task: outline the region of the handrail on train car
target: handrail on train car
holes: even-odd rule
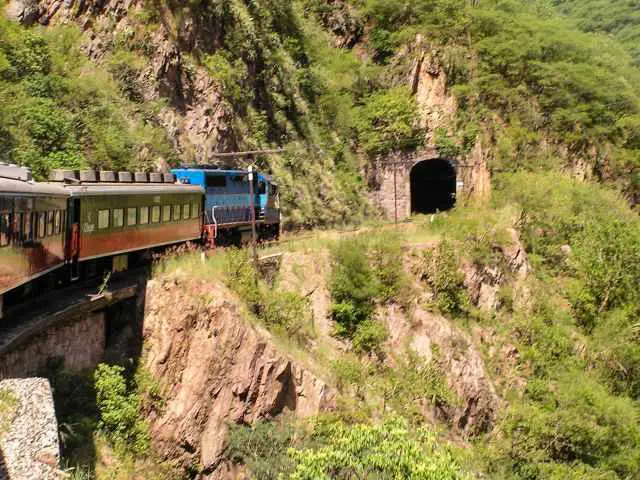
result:
[[[218,226],[217,220],[215,214],[216,205],[215,205],[213,206],[212,207],[212,218],[214,226],[214,238],[217,238],[217,234]]]

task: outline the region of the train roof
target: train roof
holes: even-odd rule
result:
[[[227,169],[222,169],[209,166],[204,166],[200,167],[196,166],[183,166],[178,168],[172,168],[170,172],[185,172],[189,171],[211,173],[226,175],[248,175],[249,171],[245,169],[241,170]],[[270,183],[277,184],[275,180],[271,175],[260,172],[261,171],[254,170],[254,172],[258,177],[262,177]]]
[[[60,186],[46,183],[39,183],[32,181],[28,181],[12,179],[0,177],[0,194],[22,195],[33,196],[54,196],[67,197],[71,194],[66,189]]]
[[[94,196],[98,195],[102,196],[121,195],[151,195],[189,193],[196,193],[205,194],[201,186],[184,184],[136,184],[106,183],[102,182],[93,184],[84,183],[76,185],[65,185],[65,189],[70,192],[72,196]]]

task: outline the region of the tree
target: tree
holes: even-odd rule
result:
[[[452,480],[468,478],[457,459],[447,447],[439,444],[434,433],[422,428],[410,432],[406,420],[395,418],[386,421],[379,426],[361,425],[349,426],[342,423],[327,426],[328,444],[320,448],[299,450],[290,448],[289,452],[297,465],[289,478],[293,480],[364,479],[379,479]]]

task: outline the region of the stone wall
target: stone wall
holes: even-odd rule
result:
[[[105,313],[91,313],[84,317],[71,320],[63,324],[51,327],[21,346],[0,358],[0,378],[23,377],[35,374],[46,366],[48,360],[55,357],[64,358],[64,368],[69,371],[77,371],[94,367],[102,360],[105,351],[106,333]]]
[[[372,169],[369,173],[369,184],[370,188],[369,201],[376,207],[385,218],[392,220],[396,218],[401,221],[410,217],[411,213],[411,196],[410,173],[414,165],[420,161],[431,158],[437,158],[437,152],[435,148],[426,148],[426,149],[414,152],[394,152],[383,158],[381,157],[376,160]]]
[[[5,404],[0,411],[0,480],[49,480],[62,478],[58,469],[59,461],[58,427],[51,388],[47,380],[39,378],[5,380],[0,382],[0,391],[3,395],[2,400]]]

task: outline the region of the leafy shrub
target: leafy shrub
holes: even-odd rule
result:
[[[313,320],[308,299],[295,292],[283,291],[272,289],[267,291],[262,295],[264,296],[263,305],[260,317],[269,327],[281,328],[290,336],[297,339],[299,342],[304,344],[307,339],[313,336],[313,332],[309,330]]]
[[[143,453],[148,450],[150,441],[148,427],[140,417],[139,405],[140,399],[137,393],[131,392],[124,375],[124,367],[99,364],[94,373],[96,396],[96,402],[98,407],[100,421],[99,425],[105,432],[116,446],[132,450],[138,453]]]
[[[421,144],[423,140],[421,131],[417,126],[417,104],[409,89],[401,86],[387,91],[373,94],[368,98],[363,106],[358,108],[355,118],[355,128],[360,145],[370,154],[382,154],[394,149],[410,148]]]
[[[640,294],[638,290],[638,281],[640,277],[640,257],[637,252],[640,241],[640,222],[625,222],[614,219],[610,221],[590,223],[575,239],[574,255],[572,259],[580,277],[584,279],[585,291],[580,294],[574,305],[580,312],[578,319],[582,325],[590,330],[593,328],[594,316],[610,309],[619,308],[629,304],[636,305],[640,302]]]
[[[611,478],[628,478],[640,469],[640,453],[637,440],[640,433],[636,419],[637,413],[633,404],[627,399],[613,397],[598,383],[584,373],[571,371],[564,373],[551,389],[540,384],[536,387],[539,393],[532,394],[530,388],[528,395],[532,402],[526,404],[518,403],[510,409],[504,428],[510,445],[506,452],[510,467],[519,479],[543,476],[551,461],[563,464],[570,470],[579,471],[584,467],[598,469],[604,476],[608,472]]]
[[[354,387],[359,392],[364,385],[366,376],[365,368],[357,357],[344,356],[336,360],[331,363],[332,370],[336,378],[337,387],[341,390],[345,390],[350,387]]]
[[[204,64],[211,76],[219,82],[224,94],[228,101],[237,108],[247,104],[252,98],[250,89],[244,88],[244,84],[248,75],[247,66],[241,59],[230,61],[223,53],[219,52],[204,58]]]
[[[427,250],[423,254],[420,270],[421,279],[427,283],[434,297],[434,304],[441,312],[454,315],[458,315],[464,312],[468,303],[463,281],[465,277],[458,270],[458,264],[455,250],[449,242],[443,241],[433,250]]]
[[[369,319],[359,323],[353,336],[353,342],[354,350],[358,353],[380,353],[381,344],[388,338],[388,332],[386,326],[379,321]]]
[[[391,34],[388,30],[381,28],[375,28],[370,34],[369,42],[374,53],[373,57],[376,62],[385,64],[394,53],[395,47],[391,39]]]
[[[266,422],[262,421],[250,426],[233,425],[229,433],[228,456],[232,462],[245,464],[250,470],[254,479],[261,480],[275,480],[293,470],[293,463],[286,450],[292,445],[295,431],[291,425],[285,422],[281,423]]]
[[[295,467],[289,478],[293,480],[301,480],[367,478],[392,479],[402,478],[421,479],[434,478],[449,480],[467,478],[459,461],[447,447],[438,443],[435,434],[423,428],[415,430],[410,430],[405,420],[398,419],[390,419],[379,425],[347,425],[340,423],[329,425],[324,432],[327,444],[315,449],[290,449],[289,453],[295,462]]]
[[[281,330],[301,343],[305,343],[314,333],[309,329],[312,322],[312,314],[308,299],[295,292],[276,290],[259,279],[259,274],[247,249],[229,249],[226,253],[224,267],[228,286],[238,294],[253,314],[271,328],[277,330]]]
[[[411,294],[409,282],[404,269],[404,242],[402,236],[394,232],[383,231],[371,237],[368,242],[367,254],[375,276],[379,286],[377,296],[380,301],[385,302],[395,300],[402,304],[406,304]]]
[[[225,264],[224,268],[226,275],[228,285],[234,291],[245,301],[252,312],[258,314],[261,309],[261,294],[258,281],[258,273],[247,249],[228,249],[225,255]]]
[[[390,406],[396,413],[419,424],[425,420],[419,402],[425,400],[440,407],[457,404],[458,400],[456,395],[449,387],[439,362],[436,350],[431,361],[426,361],[412,351],[408,351],[406,356],[397,358],[395,368],[386,368],[381,379],[381,385],[386,405]]]
[[[355,332],[358,324],[370,318],[374,310],[375,300],[379,290],[374,272],[368,262],[366,245],[362,239],[354,238],[340,241],[332,250],[332,262],[333,266],[329,282],[329,287],[334,303],[332,307],[332,316],[337,323],[338,335],[352,336]]]

